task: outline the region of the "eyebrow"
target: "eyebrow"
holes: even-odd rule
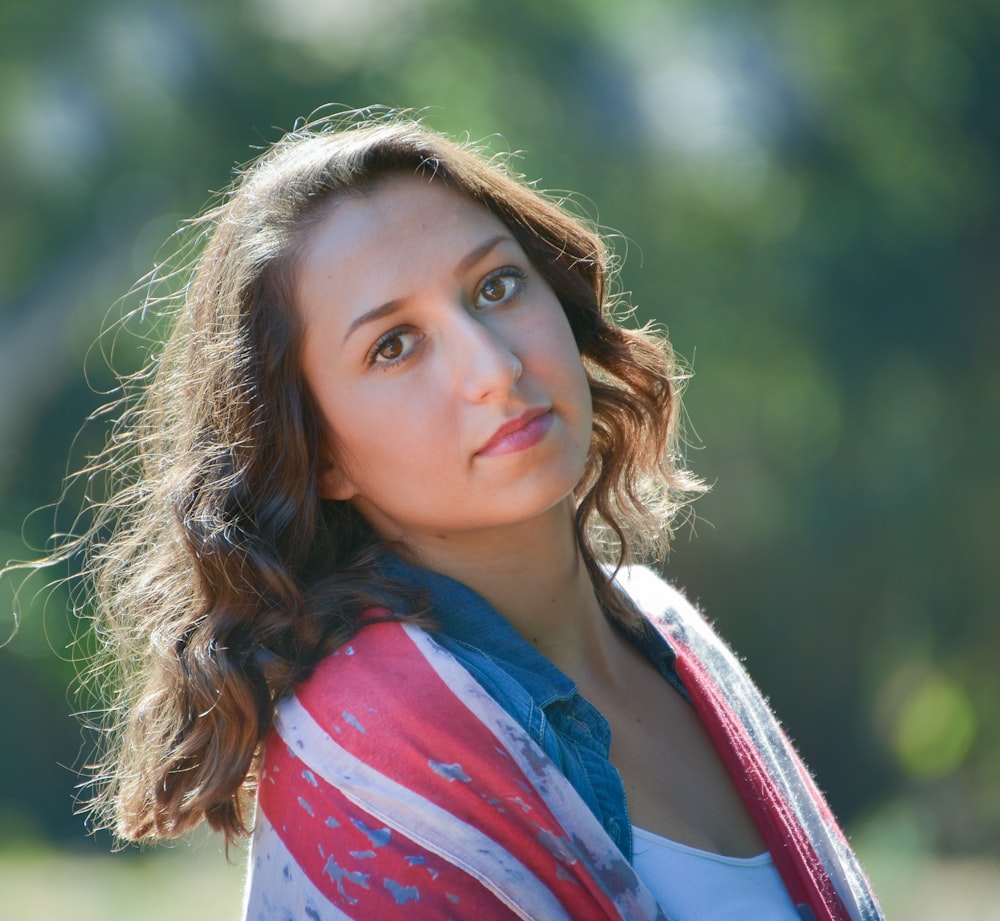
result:
[[[489,254],[492,250],[501,244],[509,242],[516,243],[513,237],[505,233],[496,235],[486,239],[463,256],[456,265],[454,272],[455,276],[460,276],[470,269]],[[361,314],[351,322],[344,336],[344,343],[360,327],[393,314],[402,308],[406,302],[407,297],[390,300]]]

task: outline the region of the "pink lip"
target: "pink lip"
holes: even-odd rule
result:
[[[552,424],[553,417],[550,409],[537,408],[528,410],[520,416],[500,426],[484,446],[476,452],[478,456],[495,456],[518,452],[530,448],[544,438]]]

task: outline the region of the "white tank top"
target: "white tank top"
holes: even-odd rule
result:
[[[687,846],[633,826],[633,865],[637,874],[670,918],[675,921],[802,921],[768,853],[748,858],[727,857]]]

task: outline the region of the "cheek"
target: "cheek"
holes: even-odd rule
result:
[[[535,305],[533,315],[518,333],[522,355],[526,354],[564,369],[570,368],[575,361],[582,361],[577,343],[568,319],[560,303],[552,293],[546,292],[547,296]]]
[[[338,427],[335,419],[330,420],[331,428],[337,433],[334,456],[341,459],[343,467],[359,482],[383,482],[411,478],[418,469],[429,466],[433,469],[439,463],[434,446],[444,438],[446,422],[442,415],[440,401],[416,399],[420,391],[412,389],[407,393],[381,394],[378,399],[366,398],[364,393],[353,393],[348,401],[350,412],[343,414]]]
[[[550,340],[557,344],[548,357],[548,362],[554,373],[558,373],[567,386],[573,389],[579,399],[585,399],[588,407],[590,403],[590,388],[582,357],[568,324],[563,322],[561,330],[556,331]]]

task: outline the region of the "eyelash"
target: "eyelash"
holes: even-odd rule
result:
[[[379,361],[379,354],[389,343],[411,331],[405,325],[388,331],[378,338],[367,356],[368,365],[383,371],[389,370],[407,361],[412,353],[412,348],[403,352],[398,358]],[[488,306],[502,306],[523,295],[528,277],[527,273],[520,269],[512,266],[506,266],[490,272],[477,287],[474,301],[477,301],[487,286],[497,279],[512,278],[518,282],[513,293]]]

